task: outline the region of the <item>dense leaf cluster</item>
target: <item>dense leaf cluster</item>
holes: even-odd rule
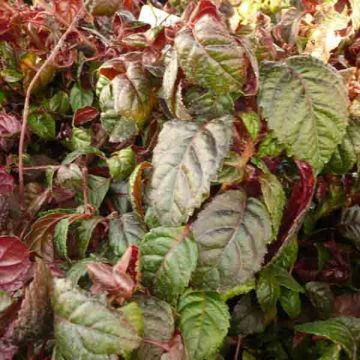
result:
[[[359,359],[360,349],[360,2],[356,0],[212,0],[160,2],[136,0],[0,0],[0,360],[148,360]]]

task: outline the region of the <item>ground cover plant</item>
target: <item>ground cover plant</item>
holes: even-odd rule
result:
[[[316,359],[360,359],[360,181],[359,177],[360,133],[360,3],[356,0],[248,0],[144,2],[140,0],[0,0],[0,359],[55,360],[125,360]]]

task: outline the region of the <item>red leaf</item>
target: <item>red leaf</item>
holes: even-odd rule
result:
[[[97,109],[93,107],[89,106],[87,106],[80,109],[76,110],[73,119],[75,125],[81,125],[92,121],[98,117],[99,113]]]
[[[138,274],[139,254],[139,250],[135,245],[129,247],[122,257],[114,267],[106,264],[92,263],[87,266],[90,278],[93,283],[92,291],[95,293],[104,292],[116,299],[120,304],[125,299],[130,298],[138,283],[137,274]]]
[[[13,291],[22,287],[29,277],[29,271],[31,267],[31,263],[29,259],[29,250],[19,238],[10,236],[0,236],[0,289],[7,291]]]
[[[14,179],[11,175],[7,173],[4,167],[0,166],[0,194],[8,194],[13,192],[15,187],[15,183]]]
[[[208,0],[200,0],[200,1],[194,11],[191,15],[190,20],[190,24],[193,25],[198,21],[205,15],[209,15],[212,16],[219,21],[221,21],[220,16],[215,5],[212,1]]]
[[[4,151],[8,151],[9,149],[13,144],[13,142],[11,138],[15,135],[19,134],[21,130],[21,123],[17,117],[16,116],[5,113],[0,113],[0,146]]]
[[[315,189],[315,177],[311,166],[303,161],[296,161],[296,164],[300,173],[300,179],[294,186],[290,197],[284,211],[284,215],[277,240],[270,245],[269,245],[266,257],[266,263],[275,258],[279,254],[281,249],[285,246],[290,239],[299,228],[308,209],[311,204]]]

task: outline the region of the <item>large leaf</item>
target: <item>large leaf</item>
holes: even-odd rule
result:
[[[115,255],[120,256],[123,254],[129,245],[138,245],[143,238],[146,232],[146,228],[144,224],[139,217],[139,216],[134,213],[126,213],[119,216],[112,218],[109,223],[109,242],[112,249]]]
[[[179,302],[178,309],[180,316],[179,328],[182,334],[184,341],[190,360],[204,360],[211,359],[222,343],[230,325],[229,318],[230,318],[227,306],[220,298],[217,293],[209,292],[197,292],[187,291],[181,298]]]
[[[188,227],[179,227],[175,228],[159,227],[151,230],[145,237],[141,245],[141,263],[144,285],[150,288],[153,294],[161,298],[172,301],[184,291],[188,284],[192,273],[196,267],[197,255],[197,248]]]
[[[212,90],[217,93],[222,94],[227,94],[231,93],[240,94],[246,81],[249,64],[246,51],[229,33],[221,22],[211,15],[204,15],[195,23],[192,29],[187,28],[178,33],[175,39],[175,47],[178,57],[180,65],[187,78],[196,84]]]
[[[337,318],[298,325],[294,328],[298,331],[315,335],[325,337],[335,343],[340,345],[346,352],[351,359],[354,360],[358,359],[358,350],[360,335],[360,319],[353,317],[339,317]]]
[[[11,236],[0,236],[0,289],[8,291],[13,291],[22,287],[28,276],[31,265],[29,258],[30,253],[28,248],[19,238]]]
[[[260,87],[259,104],[268,123],[269,128],[273,131],[278,140],[286,146],[288,153],[298,159],[303,159],[309,162],[315,169],[320,170],[333,154],[338,144],[342,141],[348,121],[348,106],[347,91],[341,78],[334,69],[311,57],[294,56],[281,63],[266,62],[262,65]],[[329,99],[336,99],[336,101],[329,101]]]
[[[123,355],[137,348],[141,341],[135,327],[128,321],[126,316],[121,311],[116,311],[107,307],[105,304],[74,286],[65,280],[61,279],[55,280],[54,289],[51,300],[55,316],[55,324],[56,354],[53,359],[72,360],[72,359],[103,360],[111,360],[113,354]]]
[[[260,269],[266,250],[266,245],[272,236],[271,223],[270,217],[264,204],[256,198],[248,198],[243,190],[231,190],[217,196],[200,213],[192,228],[199,252],[199,258],[197,268],[193,277],[193,281],[196,286],[205,289],[225,291],[244,283]]]
[[[171,306],[167,303],[154,297],[138,297],[134,299],[140,307],[144,318],[144,337],[150,339],[163,343],[169,342],[173,335],[175,328],[174,319]],[[137,360],[158,360],[164,351],[161,347],[149,343],[143,342],[135,354],[134,358]]]
[[[224,117],[210,120],[202,125],[193,123],[180,121],[170,121],[165,124],[159,136],[158,143],[154,149],[153,164],[154,169],[151,183],[150,202],[161,224],[174,226],[184,224],[196,208],[200,206],[205,197],[209,195],[210,183],[220,166],[222,161],[228,150],[232,139],[232,117],[224,115]]]

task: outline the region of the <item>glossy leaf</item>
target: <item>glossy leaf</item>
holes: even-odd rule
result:
[[[193,277],[193,281],[196,286],[208,290],[214,290],[223,291],[228,290],[244,283],[260,269],[266,250],[266,245],[271,236],[271,220],[264,204],[255,198],[248,198],[243,190],[231,190],[217,196],[200,212],[192,227],[193,234],[199,250],[199,258],[197,268]]]
[[[56,347],[54,359],[62,359],[69,360],[81,357],[85,359],[111,360],[111,355],[123,355],[136,349],[139,345],[141,340],[134,326],[127,319],[121,311],[117,311],[109,308],[99,300],[91,296],[85,292],[73,286],[64,279],[55,280],[54,289],[51,300],[55,316],[55,331]]]
[[[113,218],[109,221],[109,243],[115,255],[120,256],[124,253],[128,246],[133,245],[139,245],[144,236],[146,232],[146,228],[144,223],[141,220],[135,213],[125,213],[121,215]]]
[[[209,193],[211,180],[214,178],[229,147],[231,142],[232,119],[229,115],[221,118],[211,120],[201,125],[189,122],[175,121],[166,122],[160,134],[158,142],[154,150],[153,163],[153,173],[151,182],[150,203],[161,224],[175,226],[185,223],[194,210],[200,206],[203,200]]]
[[[288,154],[307,161],[317,170],[321,170],[324,164],[329,160],[344,136],[348,120],[348,106],[347,93],[342,80],[335,70],[321,62],[310,57],[298,56],[289,58],[284,63],[264,63],[261,72],[261,82],[259,98],[259,104],[268,123],[269,128],[273,131],[279,141],[286,146]],[[328,99],[334,97],[338,100],[330,103]],[[321,78],[321,83],[317,80]]]
[[[172,301],[176,299],[185,289],[188,285],[192,273],[196,267],[197,255],[197,248],[192,236],[187,227],[169,228],[162,227],[152,229],[144,238],[140,245],[141,253],[141,265],[144,285],[150,288],[153,294],[165,300]]]
[[[229,320],[230,317],[227,306],[220,298],[218,294],[211,292],[199,292],[187,291],[180,299],[178,307],[178,311],[180,315],[179,328],[182,334],[190,360],[205,360],[210,358],[215,355],[222,343],[230,325]]]

